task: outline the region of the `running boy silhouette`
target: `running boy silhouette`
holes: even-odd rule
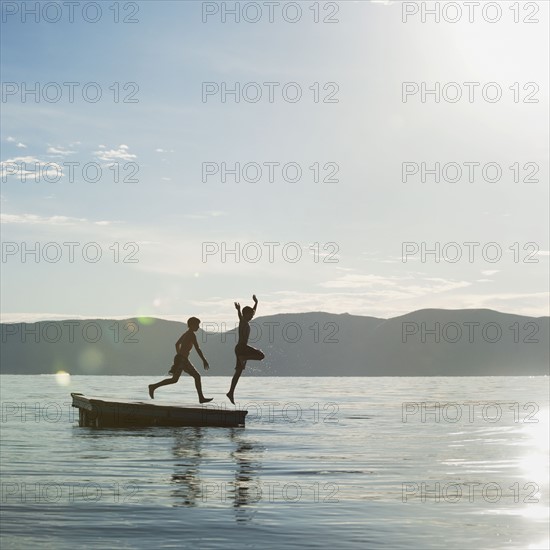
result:
[[[248,345],[248,340],[250,332],[250,327],[249,322],[254,316],[258,303],[257,297],[253,294],[254,307],[245,306],[241,314],[240,304],[235,301],[235,306],[238,312],[239,320],[239,328],[238,332],[239,336],[238,342],[235,348],[236,360],[235,374],[232,378],[230,390],[226,395],[234,405],[234,391],[238,381],[245,367],[248,360],[262,360],[266,357],[263,352]]]
[[[205,398],[202,392],[201,377],[198,372],[190,362],[188,357],[191,349],[194,346],[200,358],[202,359],[205,371],[209,369],[209,365],[198,345],[197,339],[195,333],[199,327],[200,321],[197,317],[192,317],[187,320],[188,329],[179,339],[176,344],[176,355],[174,358],[174,363],[169,372],[173,378],[166,379],[154,384],[148,385],[150,398],[154,399],[154,391],[159,387],[176,383],[179,379],[183,371],[194,378],[197,391],[200,403],[210,402],[213,398]]]

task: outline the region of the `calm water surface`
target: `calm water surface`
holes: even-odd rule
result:
[[[249,411],[246,428],[182,428],[104,429],[80,428],[70,402],[71,390],[94,396],[146,399],[146,387],[155,377],[76,376],[65,386],[54,376],[3,376],[1,382],[2,548],[242,548],[372,548],[521,549],[548,548],[548,403],[549,381],[547,377],[409,378],[242,378],[237,389],[237,405]],[[156,402],[190,404],[196,400],[191,379],[182,379],[177,385],[157,390]],[[214,396],[218,406],[232,407],[224,396],[230,379],[210,376],[202,378],[206,395]]]

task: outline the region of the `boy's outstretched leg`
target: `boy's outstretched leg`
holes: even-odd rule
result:
[[[155,384],[152,384],[148,386],[150,398],[154,399],[154,393],[156,389],[162,386],[166,385],[175,384],[179,380],[180,376],[181,373],[175,373],[177,374],[173,374],[172,378],[166,379],[159,382]]]
[[[240,377],[245,367],[245,363],[237,359],[235,373],[232,379],[230,389],[226,395],[234,406],[235,403],[234,400],[234,391]]]
[[[195,371],[195,373],[191,374],[191,375],[194,379],[197,392],[198,394],[200,404],[204,403],[209,402],[213,400],[213,398],[207,398],[203,395],[202,388],[201,377],[199,373]]]

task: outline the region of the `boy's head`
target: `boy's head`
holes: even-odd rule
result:
[[[254,316],[254,310],[250,307],[249,306],[245,306],[242,310],[242,315],[244,319],[248,321],[251,320]]]
[[[198,318],[194,317],[190,317],[187,322],[188,328],[192,330],[193,331],[197,331],[199,327],[200,323],[200,321]]]

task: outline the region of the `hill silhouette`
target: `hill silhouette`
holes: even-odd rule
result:
[[[486,309],[449,310],[425,309],[389,319],[343,314],[315,312],[258,317],[251,324],[250,345],[264,350],[266,357],[262,363],[250,362],[245,375],[274,376],[433,376],[500,375],[549,375],[549,318],[514,315]],[[154,318],[134,318],[125,320],[97,319],[1,324],[0,372],[6,374],[43,374],[64,370],[72,374],[161,375],[166,373],[172,364],[176,341],[187,328],[184,323]],[[236,328],[225,331],[197,331],[198,342],[211,366],[210,375],[233,375]],[[195,352],[191,351],[190,360],[202,373],[202,365]]]

